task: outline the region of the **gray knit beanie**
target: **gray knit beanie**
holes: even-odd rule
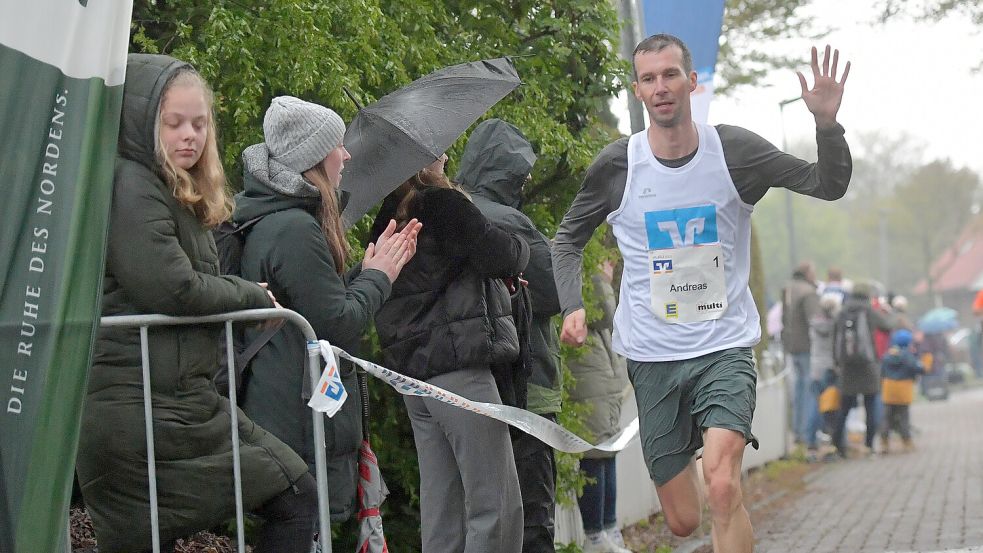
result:
[[[272,158],[298,173],[302,173],[318,164],[327,156],[329,152],[341,144],[345,133],[345,125],[341,117],[331,109],[290,96],[281,96],[273,99],[265,114],[263,126],[266,144]]]

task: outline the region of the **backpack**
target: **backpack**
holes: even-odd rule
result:
[[[250,228],[261,220],[263,215],[238,224],[230,221],[225,221],[211,231],[217,248],[220,274],[241,276],[241,258],[247,232]]]
[[[834,339],[833,350],[835,362],[844,369],[863,369],[876,362],[868,318],[867,309],[861,308],[845,309],[840,313],[834,327]]]
[[[260,216],[239,224],[227,220],[211,231],[217,247],[220,274],[241,276],[241,259],[247,231],[264,217]],[[247,368],[249,363],[255,356],[285,324],[285,320],[280,320],[266,328],[252,341],[247,340],[242,325],[234,326],[233,333],[234,364],[236,375],[236,391],[241,392],[245,380],[248,376]],[[225,335],[223,332],[221,343],[222,361],[214,380],[220,393],[228,397],[229,391]]]

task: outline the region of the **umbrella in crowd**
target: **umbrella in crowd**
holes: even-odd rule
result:
[[[352,157],[345,165],[341,188],[349,196],[342,215],[347,227],[352,225],[400,184],[438,158],[459,138],[461,134],[491,107],[521,83],[510,58],[496,58],[446,67],[419,79],[360,110],[347,129],[344,142]]]
[[[362,400],[363,440],[360,448],[358,464],[359,478],[357,488],[358,511],[356,517],[359,524],[359,533],[357,553],[388,553],[388,547],[384,535],[380,506],[389,492],[382,477],[378,464],[378,460],[371,448],[369,437],[369,396],[365,373],[359,372],[357,376],[360,395]]]
[[[357,491],[358,503],[357,521],[359,522],[359,533],[357,553],[389,553],[383,530],[382,518],[380,512],[381,503],[388,494],[388,490],[381,476],[377,458],[370,446],[369,442],[366,438],[361,445],[358,464],[359,478]]]
[[[919,319],[917,325],[919,330],[929,334],[945,332],[959,327],[958,314],[954,309],[942,307],[930,310]]]

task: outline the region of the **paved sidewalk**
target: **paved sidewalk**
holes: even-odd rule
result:
[[[983,388],[954,393],[946,402],[920,402],[912,406],[912,423],[918,433],[913,436],[917,451],[830,463],[813,475],[802,496],[771,520],[757,525],[757,553],[831,552],[983,552]],[[899,438],[892,437],[895,452],[900,449]]]

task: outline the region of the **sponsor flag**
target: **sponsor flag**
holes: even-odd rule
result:
[[[693,120],[704,124],[708,118],[709,106],[713,96],[713,77],[719,46],[719,41],[724,9],[724,0],[641,0],[645,33],[649,36],[660,33],[666,33],[679,37],[690,49],[698,79],[697,89],[691,95]]]
[[[0,471],[0,551],[18,553],[51,552],[64,549],[81,413],[92,346],[98,322],[106,235],[132,5],[132,0],[0,0],[0,185],[4,195],[0,207]]]
[[[319,344],[320,350],[326,364],[312,396],[308,403],[309,407],[319,412],[325,413],[329,418],[335,415],[347,399],[348,395],[342,381],[338,363],[331,346],[326,340],[321,340]]]

